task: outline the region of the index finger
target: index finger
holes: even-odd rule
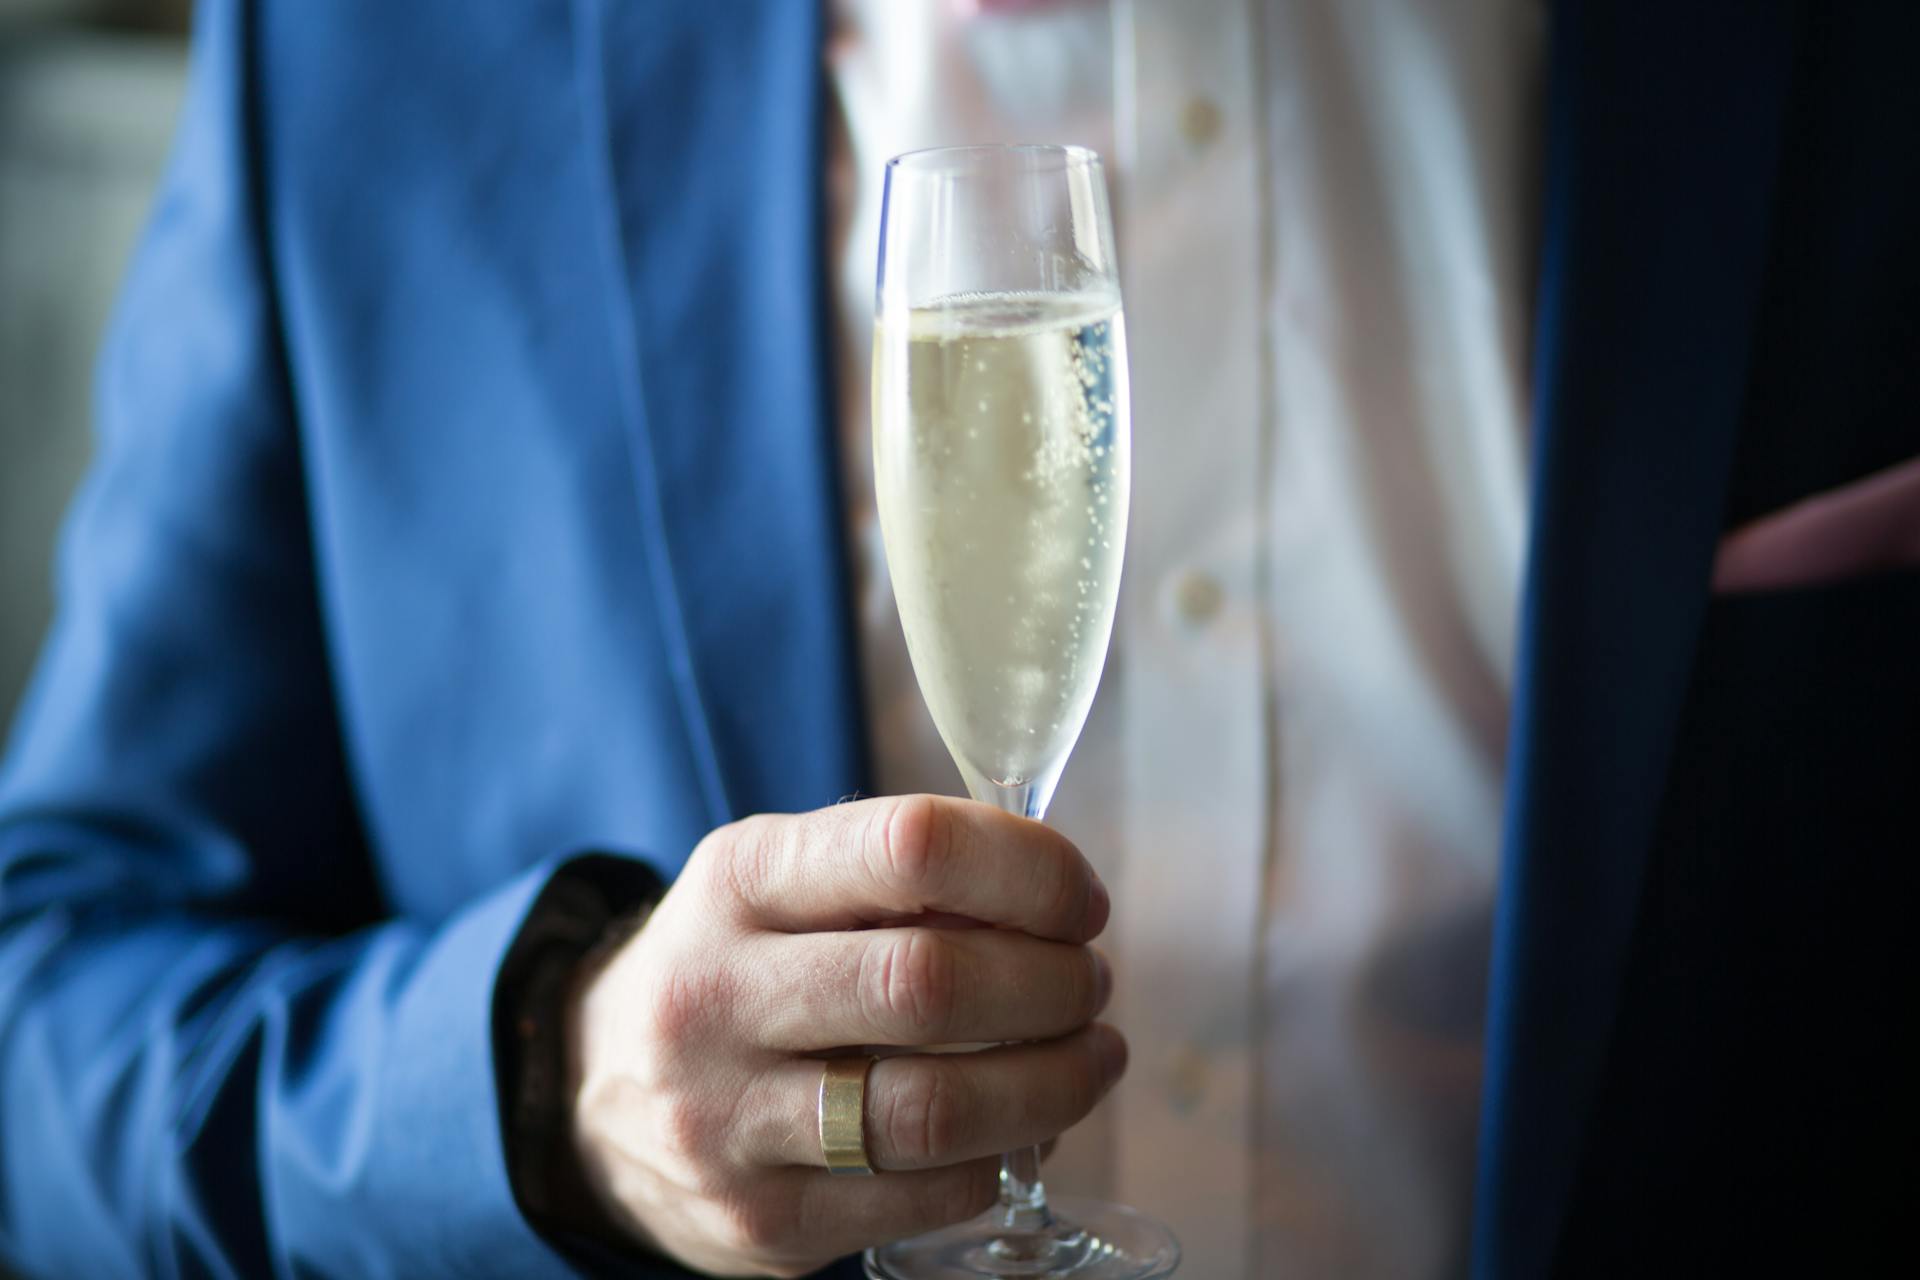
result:
[[[971,800],[922,795],[852,802],[799,815],[755,818],[742,823],[719,857],[719,868],[752,925],[787,932],[817,932],[899,922],[930,912],[949,913],[1059,941],[1085,943],[1104,929],[1111,906],[1106,889],[1084,857],[1065,836],[1041,824]]]

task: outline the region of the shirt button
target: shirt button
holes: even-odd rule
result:
[[[1174,587],[1173,600],[1176,611],[1183,620],[1195,626],[1203,625],[1218,615],[1224,603],[1224,592],[1218,580],[1210,574],[1197,570],[1190,570],[1180,576]]]
[[[1191,146],[1197,150],[1205,148],[1217,138],[1222,128],[1222,115],[1217,105],[1209,98],[1198,96],[1189,100],[1182,109],[1180,117],[1181,131]]]

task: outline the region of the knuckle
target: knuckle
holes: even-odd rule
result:
[[[933,1061],[922,1063],[895,1092],[886,1122],[888,1139],[894,1150],[911,1162],[939,1164],[960,1148],[967,1122],[967,1091],[961,1074],[948,1064]]]
[[[678,1156],[693,1156],[711,1148],[715,1134],[715,1125],[710,1111],[692,1098],[682,1096],[663,1099],[659,1109],[658,1121],[660,1142],[666,1152]]]
[[[904,1030],[923,1041],[940,1039],[952,1024],[956,1004],[954,955],[951,946],[930,929],[902,929],[875,947],[869,954],[863,989],[875,1029]]]
[[[710,829],[698,841],[688,859],[687,865],[688,869],[703,867],[723,859],[729,854],[732,845],[739,835],[744,820],[730,823]]]
[[[723,972],[713,968],[682,964],[669,967],[649,989],[647,1019],[655,1047],[670,1055],[678,1049],[700,1043],[710,1036],[731,1005],[732,997],[731,983]]]
[[[734,901],[749,904],[759,900],[772,873],[780,844],[780,823],[776,818],[766,815],[753,815],[716,830],[702,842],[701,848],[713,848],[711,859],[716,867],[718,888]]]
[[[899,798],[886,808],[880,832],[879,850],[883,863],[883,872],[895,886],[913,890],[929,884],[951,841],[951,817],[946,809],[931,796],[917,795]]]

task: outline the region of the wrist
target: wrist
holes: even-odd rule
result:
[[[611,923],[601,937],[574,968],[564,996],[562,1114],[551,1133],[557,1149],[552,1158],[567,1187],[571,1229],[605,1240],[618,1240],[626,1246],[653,1250],[654,1242],[646,1228],[626,1214],[598,1174],[592,1127],[582,1121],[579,1110],[588,1068],[588,1032],[594,1024],[594,993],[602,986],[601,980],[623,949],[647,923],[657,903],[650,902]]]

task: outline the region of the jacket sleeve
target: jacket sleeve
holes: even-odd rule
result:
[[[280,348],[251,136],[247,8],[237,0],[203,0],[195,42],[192,86],[171,169],[109,335],[98,384],[98,457],[63,534],[58,615],[0,773],[0,1257],[33,1275],[554,1275],[572,1271],[516,1210],[503,1155],[492,1002],[503,959],[558,868],[542,864],[441,919],[393,918],[378,888],[357,814],[332,690],[292,391]]]

